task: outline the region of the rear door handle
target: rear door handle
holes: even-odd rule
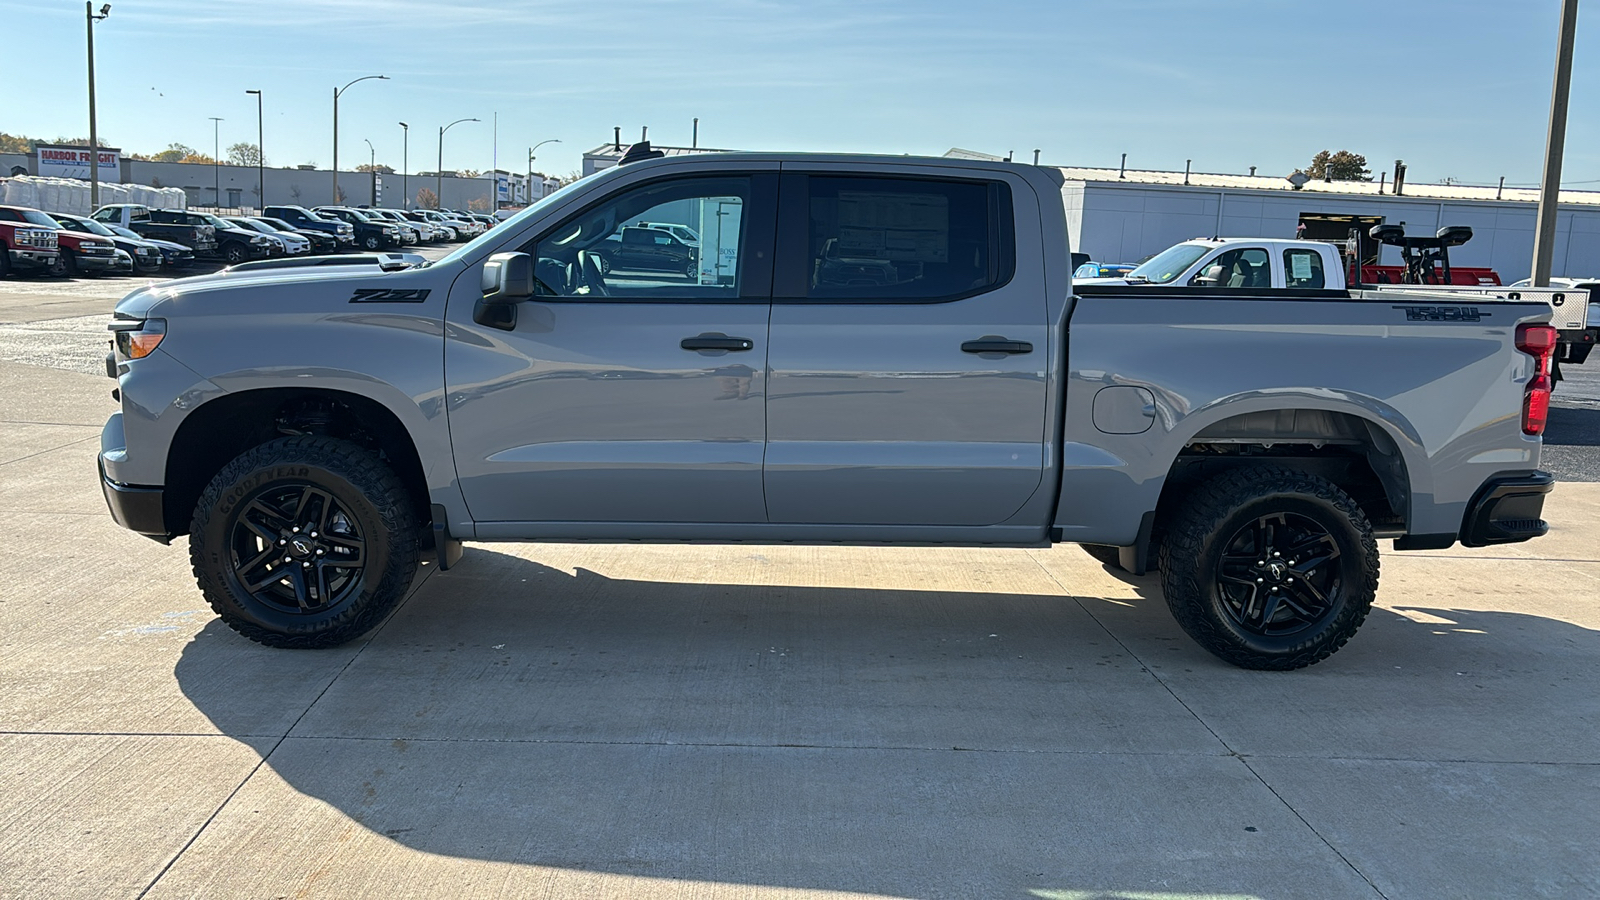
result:
[[[1032,352],[1033,346],[1030,342],[1009,340],[999,336],[987,335],[979,339],[967,341],[961,345],[961,351],[971,353],[980,353],[1024,354]]]
[[[728,351],[747,351],[753,349],[753,341],[747,338],[731,337],[721,333],[707,333],[698,336],[683,339],[680,343],[682,349],[693,351],[717,350]]]

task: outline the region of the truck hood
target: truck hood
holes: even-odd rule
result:
[[[209,308],[239,304],[241,311],[268,312],[280,305],[282,297],[320,297],[319,305],[343,307],[349,303],[355,287],[390,287],[392,282],[403,279],[409,289],[417,286],[411,282],[425,282],[423,288],[448,288],[461,266],[399,267],[425,261],[419,254],[389,254],[325,257],[309,257],[241,264],[212,274],[165,281],[135,290],[120,300],[115,309],[116,318],[136,319],[180,313],[185,307],[202,302]]]

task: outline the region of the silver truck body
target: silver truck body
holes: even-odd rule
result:
[[[1518,415],[1535,360],[1512,345],[1517,325],[1549,320],[1546,304],[1477,301],[1473,317],[1408,317],[1406,306],[1444,307],[1458,300],[1309,293],[1304,297],[1199,296],[1181,291],[1072,291],[1061,186],[1048,169],[998,163],[875,157],[710,154],[629,164],[573,184],[435,264],[392,272],[365,265],[228,272],[141,289],[118,304],[118,320],[166,319],[167,336],[148,358],[113,360],[123,407],[104,430],[102,465],[114,511],[123,523],[158,538],[183,533],[207,457],[187,448],[227,420],[211,404],[282,398],[315,388],[390,414],[410,443],[437,527],[454,539],[887,542],[1035,545],[1056,540],[1138,547],[1182,456],[1234,447],[1347,445],[1369,461],[1394,514],[1373,517],[1381,537],[1418,536],[1418,547],[1458,538],[1472,499],[1497,475],[1534,472],[1541,439],[1522,433]],[[1010,186],[1016,270],[1000,288],[947,302],[851,303],[747,297],[734,302],[636,302],[615,298],[535,298],[520,304],[514,330],[474,321],[489,257],[518,248],[603,195],[656,179],[688,174],[799,171],[987,180]],[[682,350],[680,340],[710,332],[750,339],[748,352]],[[988,335],[1032,344],[1032,353],[962,353],[961,344]]]

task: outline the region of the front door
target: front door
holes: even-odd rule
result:
[[[772,315],[765,490],[772,523],[980,526],[1002,523],[1019,510],[1041,485],[1043,467],[1048,330],[1036,201],[1025,181],[791,173],[785,168],[780,217],[780,249]],[[1033,214],[1034,227],[1016,228],[1013,215]],[[1018,253],[1018,235],[1032,242]]]
[[[752,173],[636,182],[586,207],[518,248],[534,257],[537,294],[516,307],[515,323],[507,330],[473,320],[478,280],[469,271],[452,290],[446,355],[449,418],[459,481],[480,534],[516,537],[516,527],[495,528],[492,523],[765,523],[761,476],[765,429],[766,365],[776,173]],[[724,241],[736,264],[725,281],[688,271],[634,271],[600,263],[608,247],[616,247],[626,226],[641,220],[699,227],[705,214],[731,206],[741,210],[742,227],[726,231]],[[579,538],[599,533],[576,526],[566,533]]]

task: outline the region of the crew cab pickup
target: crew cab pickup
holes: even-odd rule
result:
[[[153,212],[182,215],[182,210],[152,210],[139,204],[113,204],[100,207],[90,218],[101,223],[129,229],[146,238],[173,242],[188,248],[197,256],[209,256],[215,253],[218,245],[215,227],[205,223],[195,224],[182,221],[166,221],[170,216],[154,217]]]
[[[1073,286],[1061,177],[1052,169],[998,162],[892,157],[714,153],[649,159],[637,144],[618,166],[565,187],[438,262],[277,260],[138,290],[117,305],[108,365],[122,404],[102,431],[100,482],[116,522],[164,542],[184,533],[202,594],[228,626],[275,647],[329,647],[364,634],[396,607],[425,552],[445,571],[463,563],[461,541],[622,541],[1035,546],[1079,542],[1104,562],[1138,573],[1155,568],[1176,621],[1207,650],[1240,667],[1292,670],[1327,658],[1357,632],[1377,591],[1379,538],[1403,551],[1524,541],[1546,533],[1541,507],[1553,479],[1539,468],[1554,332],[1549,304],[1447,292]],[[692,227],[727,277],[692,279],[601,268],[605,241],[639,220]],[[838,258],[878,260],[870,280],[823,262],[830,243]]]
[[[59,265],[58,228],[53,225],[45,225],[22,216],[16,219],[0,216],[0,278],[12,272],[25,273],[49,271]]]
[[[318,231],[333,237],[337,242],[337,249],[353,248],[356,240],[354,229],[349,223],[320,216],[302,206],[294,205],[285,206],[266,206],[263,211],[264,216],[281,219],[297,230],[310,231]]]
[[[116,271],[119,266],[116,248],[111,239],[65,227],[45,213],[32,208],[13,206],[0,206],[0,220],[22,225],[55,228],[58,251],[47,271],[54,276],[94,275]]]

